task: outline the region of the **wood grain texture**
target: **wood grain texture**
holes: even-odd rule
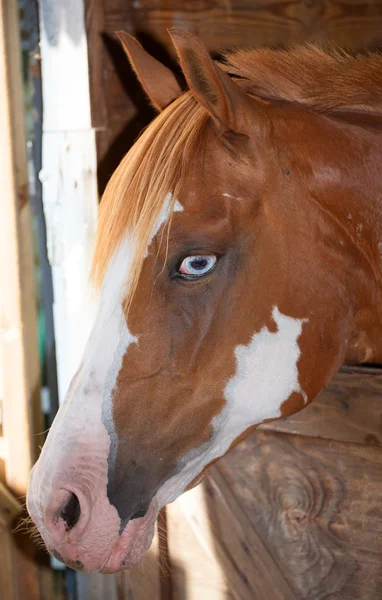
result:
[[[182,509],[185,517],[191,525],[198,540],[209,556],[220,563],[222,570],[225,575],[228,592],[237,600],[269,600],[271,591],[273,600],[294,600],[294,594],[274,558],[268,550],[224,479],[217,469],[211,469],[210,474],[201,486],[178,499],[178,504]],[[191,564],[185,565],[185,579],[189,578],[189,569],[194,568]],[[208,591],[208,582],[205,587]]]
[[[0,518],[0,600],[67,600],[68,598],[62,572],[53,571],[50,567],[49,558],[45,552],[38,552],[28,533],[12,532],[10,526],[6,527]]]
[[[95,133],[91,126],[90,87],[88,75],[88,61],[83,2],[53,2],[41,0],[39,4],[43,110],[42,168],[39,175],[42,186],[42,195],[46,225],[48,259],[51,266],[54,298],[54,317],[59,401],[63,401],[71,379],[78,368],[94,319],[96,302],[88,281],[94,242],[94,234],[98,211],[97,166]]]
[[[11,522],[21,510],[20,504],[3,484],[0,479],[0,521],[9,526]]]
[[[302,600],[328,598],[332,600],[351,599],[377,600],[382,598],[382,452],[377,448],[261,431],[257,431],[225,457],[218,465],[212,468],[208,477],[214,481],[217,473],[224,478],[227,487],[271,554],[297,598]],[[211,504],[211,520],[214,520],[215,506]],[[273,588],[268,591],[272,599]]]
[[[290,417],[261,426],[259,429],[324,438],[375,446],[382,446],[382,369],[367,370],[347,368],[337,374],[329,386],[308,406],[300,412]]]
[[[12,562],[12,541],[10,532],[0,518],[0,550],[1,554],[0,567],[0,584],[1,596],[9,600],[18,600],[15,591],[14,579],[15,575]]]
[[[141,0],[126,3],[119,0],[108,2],[107,11],[107,28],[112,29],[123,20],[128,20],[138,30],[149,31],[166,44],[166,28],[175,26],[189,29],[203,39],[211,51],[236,45],[247,46],[290,44],[311,41],[323,43],[333,41],[346,46],[357,47],[381,45],[382,12],[380,3],[370,0],[366,3],[359,0],[340,3],[333,1],[310,2],[285,0],[269,0],[262,2],[255,0],[240,1],[208,0],[192,2],[175,1],[163,3],[158,0]]]
[[[200,485],[167,507],[168,521],[168,535],[173,586],[172,600],[236,600],[240,598],[234,590],[231,594],[228,590],[228,572],[216,555],[211,531],[207,522],[207,528],[202,520],[204,515],[208,520],[208,513],[204,512],[203,489]]]
[[[21,63],[21,50],[17,1],[0,0],[0,178],[1,184],[0,207],[0,278],[1,282],[0,305],[0,368],[2,372],[2,389],[3,427],[7,449],[5,460],[7,485],[17,497],[25,494],[31,466],[37,456],[37,438],[32,434],[41,429],[40,378],[38,352],[35,282],[30,205],[26,202],[28,176],[26,150]]]

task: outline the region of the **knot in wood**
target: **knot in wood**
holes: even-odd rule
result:
[[[307,517],[306,513],[303,509],[295,508],[287,511],[287,518],[288,518],[292,521],[293,521],[297,524],[301,524]]]

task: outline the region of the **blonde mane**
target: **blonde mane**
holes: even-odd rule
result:
[[[141,135],[123,159],[108,183],[101,202],[91,274],[91,279],[97,288],[101,286],[108,265],[124,236],[129,233],[134,250],[132,263],[128,269],[126,285],[127,296],[125,303],[129,304],[135,291],[150,237],[164,204],[167,195],[171,190],[172,196],[170,211],[171,216],[181,182],[202,138],[202,132],[207,120],[207,111],[197,103],[189,92],[179,97],[156,118]]]
[[[126,305],[129,305],[136,288],[150,237],[161,211],[168,193],[173,191],[171,213],[181,181],[198,150],[208,118],[208,112],[187,92],[179,97],[150,124],[126,155],[112,176],[104,193],[100,209],[91,277],[97,287],[101,286],[109,262],[125,235],[129,232],[134,249],[133,261],[128,270]],[[366,110],[382,113],[382,56],[376,53],[362,56],[353,56],[341,51],[326,51],[322,49],[302,46],[288,51],[266,49],[252,50],[241,50],[227,54],[221,67],[236,78],[239,85],[252,95],[300,103],[320,112],[343,110]]]

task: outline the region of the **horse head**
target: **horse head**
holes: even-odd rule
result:
[[[362,307],[362,291],[372,278],[366,259],[336,213],[344,201],[338,152],[329,139],[345,145],[345,128],[301,105],[249,93],[245,79],[228,73],[230,67],[213,61],[200,41],[190,34],[174,29],[171,34],[189,90],[183,94],[173,74],[149,55],[126,33],[120,37],[134,68],[158,114],[121,163],[108,184],[101,204],[92,278],[99,291],[99,309],[81,363],[53,425],[39,459],[31,473],[27,506],[50,551],[74,568],[109,573],[138,564],[151,542],[158,510],[200,480],[206,468],[224,454],[254,426],[299,411],[317,395],[344,361],[355,333],[354,316]],[[324,204],[329,191],[338,195],[334,212]]]

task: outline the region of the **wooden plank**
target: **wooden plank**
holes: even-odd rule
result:
[[[160,581],[160,600],[173,600],[173,591],[171,567],[170,559],[169,542],[168,515],[167,507],[164,506],[159,513],[156,526],[157,526],[157,540],[154,539],[154,544],[156,541],[157,557],[157,566],[156,581]],[[155,588],[155,580],[153,583],[153,588]]]
[[[41,0],[39,4],[40,28],[40,39],[43,95],[43,131],[80,131],[90,129],[91,125],[87,47],[84,24],[84,6],[82,0],[74,2]]]
[[[323,9],[315,3],[307,3],[270,0],[265,3],[257,0],[242,1],[234,0],[228,4],[223,0],[201,0],[196,3],[186,3],[182,0],[172,1],[170,5],[164,6],[160,0],[140,0],[134,3],[126,3],[121,0],[110,0],[105,4],[106,18],[106,29],[110,31],[120,29],[123,22],[127,21],[135,26],[136,31],[143,30],[165,44],[169,44],[165,30],[175,25],[197,34],[208,46],[211,51],[232,46],[252,46],[301,43],[305,41],[325,43],[332,40],[347,47],[363,48],[369,46],[377,47],[381,44],[382,12],[380,5],[370,0],[365,2],[361,0],[345,1],[339,7],[335,0],[328,0]]]
[[[48,556],[44,553],[36,559],[36,551],[28,533],[12,533],[9,527],[5,526],[0,520],[0,599],[5,600],[53,600],[67,600],[67,595],[64,583],[62,578],[62,574],[58,574],[50,569]]]
[[[263,425],[258,429],[294,434],[333,439],[361,444],[382,446],[382,371],[376,369],[371,372],[365,373],[359,369],[347,369],[337,374],[329,386],[308,406],[300,412],[285,419]]]
[[[59,399],[63,401],[70,382],[79,365],[94,318],[94,295],[89,285],[89,274],[98,206],[98,199],[96,187],[95,145],[94,132],[51,132],[45,131],[43,135],[43,169],[41,176],[43,183],[43,200],[47,231],[47,242],[48,256],[51,267],[55,299],[53,309],[55,328]]]
[[[105,128],[107,120],[107,105],[100,91],[103,87],[103,58],[104,42],[100,32],[104,30],[104,11],[102,2],[85,2],[84,8],[85,12],[85,23],[87,43],[89,51],[89,81],[93,83],[89,88],[91,103],[91,114],[92,124],[97,130]]]
[[[48,561],[48,564],[39,565],[40,595],[39,600],[68,600],[68,591],[65,582],[65,572],[51,569]]]
[[[15,577],[14,566],[12,560],[12,538],[9,529],[2,523],[0,518],[0,547],[1,551],[0,570],[0,583],[1,597],[7,600],[18,600],[15,591],[15,584],[14,586]]]
[[[36,558],[36,548],[29,532],[17,532],[12,535],[12,558],[15,574],[15,579],[14,584],[17,600],[41,600],[41,596],[39,568]]]
[[[0,310],[0,360],[3,376],[3,406],[4,434],[7,438],[8,451],[6,462],[6,479],[8,487],[18,496],[25,495],[30,468],[37,454],[37,440],[33,437],[34,429],[41,426],[41,412],[39,406],[39,392],[40,388],[34,280],[33,249],[31,239],[30,209],[27,199],[26,143],[24,129],[23,93],[21,71],[20,39],[18,21],[18,5],[16,0],[1,0],[0,7],[0,173],[0,183],[2,192],[0,196],[0,273],[1,283]]]
[[[326,598],[337,600],[347,598],[369,600],[380,600],[382,595],[382,453],[379,448],[261,431],[257,431],[239,445],[214,468],[219,471],[238,504],[261,538],[299,600]],[[211,502],[211,515],[215,509],[215,503]],[[269,587],[270,598],[275,592]]]
[[[239,600],[269,600],[269,595],[272,591],[272,600],[291,600],[295,598],[286,579],[281,572],[276,562],[253,527],[251,522],[243,512],[235,497],[217,469],[213,467],[209,471],[203,484],[191,492],[186,494],[177,500],[201,544],[210,555],[216,558],[221,565],[227,579],[229,593]],[[203,499],[199,496],[203,493]]]
[[[130,68],[124,52],[113,31],[108,31],[105,36],[105,16],[107,12],[107,6],[103,1],[97,2],[90,0],[85,0],[85,16],[89,53],[89,72],[91,103],[92,123],[96,130],[99,192],[102,194],[108,181],[122,158],[133,143],[141,131],[152,119],[155,114],[139,84],[135,75]],[[133,23],[127,18],[120,23],[119,29],[123,26],[128,31],[133,32]],[[125,4],[128,13],[130,2]]]
[[[208,600],[231,600],[240,597],[229,592],[229,585],[224,568],[216,556],[212,533],[208,522],[201,524],[204,512],[204,491],[201,485],[167,506],[168,522],[168,534],[171,570],[173,589],[172,600],[198,600],[202,598]],[[193,516],[189,509],[189,505],[194,505],[198,520],[198,526],[192,523]],[[203,526],[202,535],[200,534]]]
[[[5,460],[8,453],[7,446],[7,442],[5,438],[5,437],[0,436],[0,458],[1,460]],[[1,476],[0,478],[1,480]]]
[[[372,375],[382,375],[382,365],[366,365],[360,364],[358,365],[344,365],[340,368],[339,373],[348,373],[353,374],[357,373],[363,375],[369,374]]]
[[[21,509],[20,504],[3,484],[0,480],[0,524],[2,521],[4,525],[10,525],[13,519],[20,513]]]
[[[48,259],[51,265],[54,294],[54,314],[58,376],[59,400],[63,400],[71,379],[78,367],[94,319],[95,299],[88,282],[98,207],[98,198],[96,172],[97,166],[95,143],[95,133],[91,126],[87,47],[85,31],[83,1],[73,2],[41,0],[39,4],[41,44],[43,99],[43,132],[41,180],[43,184],[43,201],[47,232]]]

